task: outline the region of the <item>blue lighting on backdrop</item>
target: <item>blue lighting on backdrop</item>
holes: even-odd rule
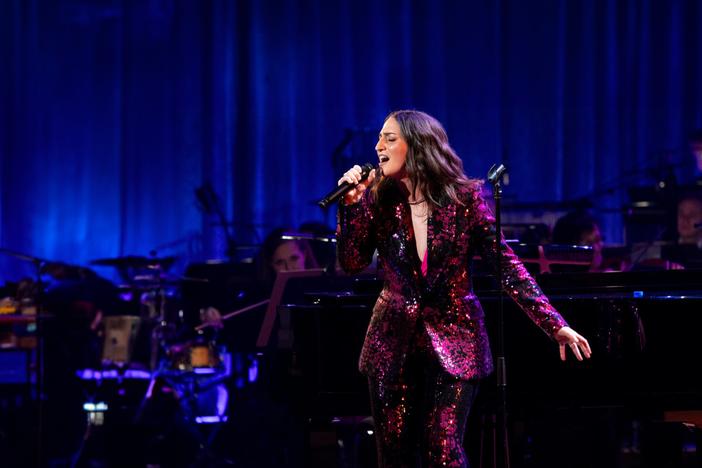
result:
[[[256,243],[272,227],[319,219],[333,225],[334,212],[322,213],[313,202],[336,182],[342,168],[354,162],[374,161],[373,139],[389,110],[408,107],[425,110],[442,120],[470,175],[482,177],[493,162],[506,161],[512,175],[504,196],[524,202],[566,201],[603,193],[593,199],[608,241],[623,241],[621,212],[627,184],[652,183],[665,165],[675,168],[681,182],[694,176],[694,164],[684,147],[686,133],[702,124],[702,3],[692,0],[517,1],[351,0],[325,1],[7,0],[0,7],[0,247],[48,259],[86,264],[92,259],[134,254],[178,255],[180,269],[189,261],[225,256],[226,239],[216,219],[197,210],[193,189],[209,181],[220,195],[231,231],[240,245]],[[33,273],[30,263],[5,255],[0,257],[0,281]],[[334,155],[334,149],[349,135],[348,144]]]

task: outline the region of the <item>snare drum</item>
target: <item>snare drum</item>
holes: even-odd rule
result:
[[[220,363],[219,358],[212,344],[195,344],[191,346],[189,355],[190,357],[190,365],[194,368],[198,368],[217,367]]]
[[[213,343],[185,342],[187,343],[174,344],[169,348],[168,353],[170,363],[169,367],[174,370],[187,372],[192,371],[196,371],[199,369],[213,369],[219,367],[221,363],[220,358]]]

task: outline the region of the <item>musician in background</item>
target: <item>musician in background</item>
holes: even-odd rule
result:
[[[670,209],[676,210],[672,213],[673,219],[672,227],[666,230],[664,237],[667,242],[657,242],[657,238],[651,242],[640,244],[639,252],[632,253],[632,270],[663,270],[702,269],[702,186],[693,186],[680,189],[676,204]]]
[[[682,193],[677,204],[676,221],[676,231],[673,236],[669,236],[675,242],[669,242],[662,246],[654,255],[637,261],[633,268],[637,270],[657,270],[702,269],[702,192],[698,188]]]
[[[659,266],[665,269],[702,269],[702,194],[699,188],[682,194],[677,204],[675,243],[663,246],[657,264],[655,259],[648,259],[640,262],[644,267]]]
[[[260,280],[272,282],[275,278],[277,272],[282,271],[310,269],[318,267],[318,263],[308,242],[301,239],[283,239],[284,235],[292,231],[283,227],[272,230],[262,244],[256,260],[257,264],[257,273]]]
[[[384,276],[384,287],[375,305],[359,363],[360,370],[368,376],[380,467],[448,466],[467,467],[468,463],[463,447],[463,440],[468,414],[480,380],[492,372],[493,366],[485,327],[483,310],[472,290],[469,263],[476,251],[492,266],[497,262],[497,236],[494,218],[480,193],[480,182],[465,177],[462,162],[450,146],[444,129],[436,119],[419,111],[394,111],[385,120],[375,147],[381,166],[362,181],[360,166],[353,166],[337,183],[357,184],[339,205],[337,236],[339,262],[347,273],[359,273],[370,263],[376,248]],[[554,308],[500,235],[504,288],[538,326],[559,343],[561,358],[565,360],[567,347],[581,360],[592,353],[587,340],[570,328]]]
[[[604,271],[603,262],[603,248],[604,244],[598,223],[589,211],[582,209],[570,212],[558,219],[554,227],[552,235],[552,243],[560,245],[587,246],[592,247],[593,253],[592,263],[590,265],[589,271],[594,272]]]
[[[256,380],[232,389],[231,417],[230,421],[239,446],[247,449],[236,454],[238,466],[303,466],[303,453],[306,418],[301,410],[305,388],[299,376],[293,371],[295,367],[294,352],[280,349],[272,353],[257,347],[256,341],[262,326],[265,307],[260,307],[224,321],[221,340],[233,351],[233,362],[249,362],[254,354],[257,363]],[[302,239],[285,239],[287,233],[292,237],[299,237],[292,230],[282,227],[273,230],[267,235],[256,257],[256,281],[261,300],[269,297],[278,272],[317,268],[317,262],[307,241]],[[211,308],[207,312],[205,319],[209,323],[222,323],[217,310]],[[271,421],[275,422],[275,430],[271,430]]]
[[[258,252],[255,259],[255,276],[246,279],[238,278],[227,285],[229,290],[239,290],[241,294],[247,297],[253,302],[257,302],[270,296],[277,273],[281,271],[302,270],[306,269],[317,268],[317,262],[309,243],[302,239],[285,239],[286,234],[296,237],[289,229],[281,227],[273,230],[267,235]],[[262,310],[250,312],[230,320],[230,327],[225,327],[220,309],[222,305],[207,304],[200,311],[200,325],[205,324],[216,329],[225,329],[222,339],[230,345],[230,349],[255,349],[255,341],[260,325]]]
[[[677,231],[678,237],[676,242],[680,245],[695,245],[699,248],[702,248],[702,230],[700,225],[702,222],[702,194],[696,192],[692,192],[685,195],[679,200],[677,208]]]

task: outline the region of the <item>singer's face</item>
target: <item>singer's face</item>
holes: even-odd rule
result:
[[[278,246],[274,252],[271,265],[276,272],[295,270],[301,270],[305,269],[305,256],[297,242],[291,241],[287,241]]]
[[[380,132],[378,142],[375,148],[380,161],[379,165],[382,171],[383,175],[388,177],[403,178],[406,174],[405,169],[405,165],[408,149],[407,143],[401,133],[399,123],[391,116],[384,124]]]

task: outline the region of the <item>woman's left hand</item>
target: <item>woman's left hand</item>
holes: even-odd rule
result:
[[[583,361],[583,356],[586,358],[590,358],[592,352],[589,343],[585,338],[570,327],[564,326],[557,332],[555,337],[559,344],[559,347],[561,360],[566,361],[566,347],[570,348],[575,356],[579,361]]]

